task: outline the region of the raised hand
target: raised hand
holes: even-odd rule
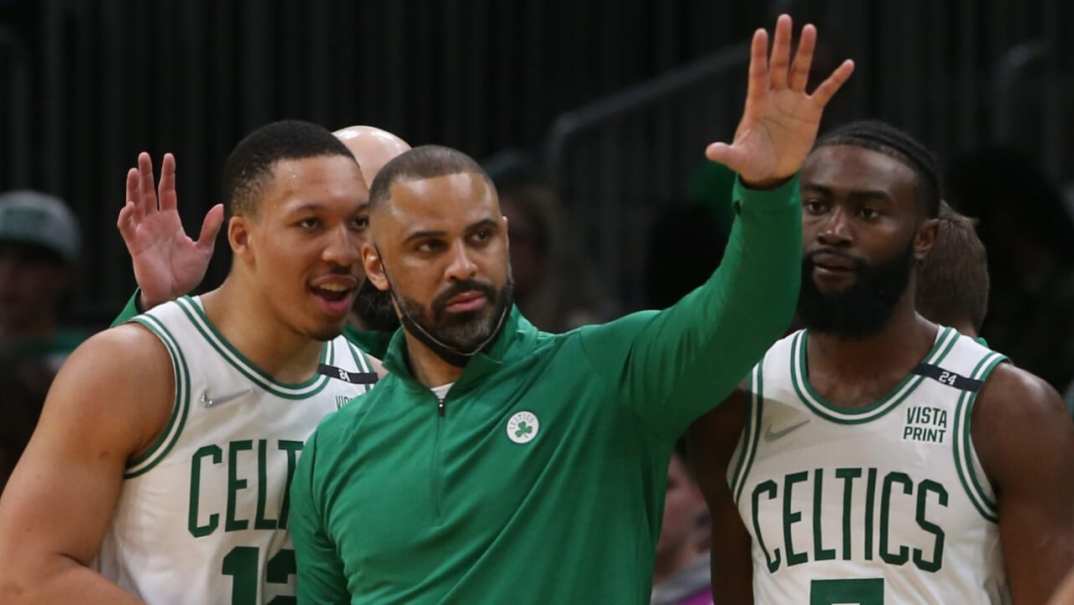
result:
[[[215,238],[223,222],[223,205],[217,204],[209,210],[203,222],[198,240],[194,241],[185,234],[177,209],[177,195],[175,187],[175,160],[172,154],[165,154],[162,164],[159,187],[155,187],[152,161],[148,153],[142,152],[138,158],[138,167],[129,169],[126,182],[126,202],[119,214],[117,225],[132,259],[136,281],[141,290],[141,305],[147,309],[187,293],[199,284],[205,275],[215,244]]]
[[[739,174],[744,183],[756,188],[767,188],[780,183],[798,171],[813,146],[825,106],[851,75],[855,65],[849,60],[844,62],[809,95],[806,90],[817,34],[813,25],[803,27],[796,57],[790,62],[792,19],[787,15],[781,15],[777,21],[770,62],[768,58],[768,38],[765,29],[756,30],[752,40],[747,95],[744,112],[731,145],[719,142],[707,146],[706,155],[710,160],[724,164]]]

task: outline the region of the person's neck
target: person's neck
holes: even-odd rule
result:
[[[416,380],[427,387],[436,387],[455,382],[462,374],[463,368],[452,365],[444,360],[418,339],[411,335],[409,330],[404,329],[409,363],[413,374]]]
[[[241,277],[231,274],[219,288],[202,296],[206,315],[219,332],[244,356],[258,368],[282,383],[298,383],[309,379],[317,369],[324,343],[298,333],[282,324],[272,310],[264,303],[265,299],[257,290],[242,283]]]
[[[917,314],[912,305],[912,291],[910,298],[904,297],[896,305],[890,318],[876,333],[858,340],[826,333],[810,331],[807,347],[808,378],[815,390],[835,404],[846,407],[861,407],[886,394],[916,366],[933,346],[936,336],[937,326]]]

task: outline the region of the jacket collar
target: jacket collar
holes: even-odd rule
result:
[[[462,374],[452,388],[453,392],[467,389],[482,378],[494,372],[508,360],[529,350],[524,345],[536,338],[537,330],[520,312],[516,306],[512,306],[511,310],[496,338],[484,349],[473,356],[465,367]],[[404,329],[400,328],[392,335],[383,359],[384,367],[393,375],[406,382],[424,389],[416,380],[412,374],[409,362]]]

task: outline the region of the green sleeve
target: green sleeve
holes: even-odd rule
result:
[[[736,217],[721,265],[706,282],[665,311],[643,311],[600,326],[580,330],[583,348],[598,374],[605,379],[617,402],[631,407],[650,433],[662,440],[672,441],[682,435],[691,422],[724,399],[789,325],[796,307],[801,276],[802,232],[797,176],[776,189],[763,191],[746,189],[737,178],[733,190]]]
[[[140,289],[136,289],[124,308],[111,324],[110,327],[114,327],[124,323],[143,312],[138,309],[138,299],[141,292]]]
[[[343,604],[351,602],[341,561],[323,523],[324,517],[314,481],[316,461],[316,433],[307,440],[300,458],[290,490],[290,508],[288,522],[296,555],[297,569],[297,603],[302,604]]]

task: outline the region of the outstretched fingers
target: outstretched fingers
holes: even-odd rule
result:
[[[791,68],[788,85],[791,90],[798,92],[804,92],[808,79],[814,53],[817,34],[816,28],[811,24],[807,24],[802,30],[797,51]]]
[[[174,155],[170,153],[166,153],[163,158],[161,170],[162,172],[158,190],[158,195],[160,211],[175,210],[177,207],[176,176],[176,164]]]
[[[771,87],[776,90],[787,87],[790,58],[792,23],[790,16],[783,14],[777,20],[772,50],[772,55],[769,64]]]
[[[157,201],[155,191],[155,182],[152,161],[148,153],[143,152],[138,155],[138,164],[140,179],[140,196],[139,203],[144,214],[150,214],[157,211]]]
[[[854,70],[855,65],[853,61],[848,59],[841,64],[827,79],[818,86],[811,96],[822,108],[827,105],[830,100],[840,89],[850,77]]]
[[[747,154],[743,149],[720,142],[709,144],[704,155],[711,161],[719,163],[727,167],[734,172],[741,174],[743,169],[747,167]]]
[[[122,221],[125,212],[128,219],[136,224],[141,221],[144,216],[144,211],[141,205],[140,174],[138,168],[130,168],[127,174],[125,189],[125,204],[120,216]]]
[[[767,96],[769,87],[768,44],[768,35],[764,29],[757,29],[754,34],[751,44],[750,64],[749,64],[746,105],[748,109],[753,104],[763,103]]]
[[[197,248],[207,252],[211,252],[215,245],[216,237],[223,223],[224,217],[224,209],[223,204],[216,204],[208,211],[202,225],[198,239],[196,243]]]

